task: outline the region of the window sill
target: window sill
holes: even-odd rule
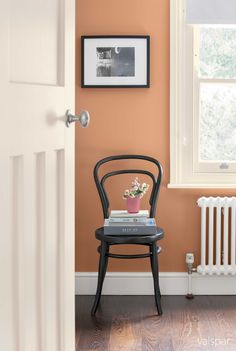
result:
[[[236,184],[179,184],[169,183],[167,186],[167,188],[172,189],[236,189]]]

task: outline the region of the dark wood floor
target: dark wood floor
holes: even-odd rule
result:
[[[90,312],[93,300],[93,296],[76,296],[76,351],[85,350],[118,351],[122,350],[133,351],[147,351],[151,350],[160,351],[206,351],[210,350],[223,351],[236,351],[236,296],[198,296],[191,300],[186,300],[184,296],[162,296],[163,316],[159,317],[156,314],[155,304],[153,296],[103,296],[96,317],[91,317]]]

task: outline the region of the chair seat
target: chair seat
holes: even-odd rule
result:
[[[112,245],[117,244],[146,244],[148,245],[161,239],[164,237],[164,232],[162,228],[158,227],[156,227],[156,233],[151,235],[121,235],[108,235],[104,234],[104,227],[100,227],[95,231],[95,235],[97,239],[101,241],[105,241],[107,243]]]

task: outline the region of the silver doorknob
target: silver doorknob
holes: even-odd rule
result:
[[[90,116],[88,111],[84,110],[81,112],[79,116],[73,115],[72,115],[70,110],[67,110],[66,113],[67,118],[66,123],[67,127],[70,127],[70,124],[74,122],[79,122],[82,128],[86,128],[89,124],[90,120]]]

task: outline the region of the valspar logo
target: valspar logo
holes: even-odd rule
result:
[[[219,346],[223,346],[230,345],[232,339],[228,338],[213,338],[209,337],[207,338],[198,338],[198,343],[199,345],[208,346],[215,346],[215,347]]]

